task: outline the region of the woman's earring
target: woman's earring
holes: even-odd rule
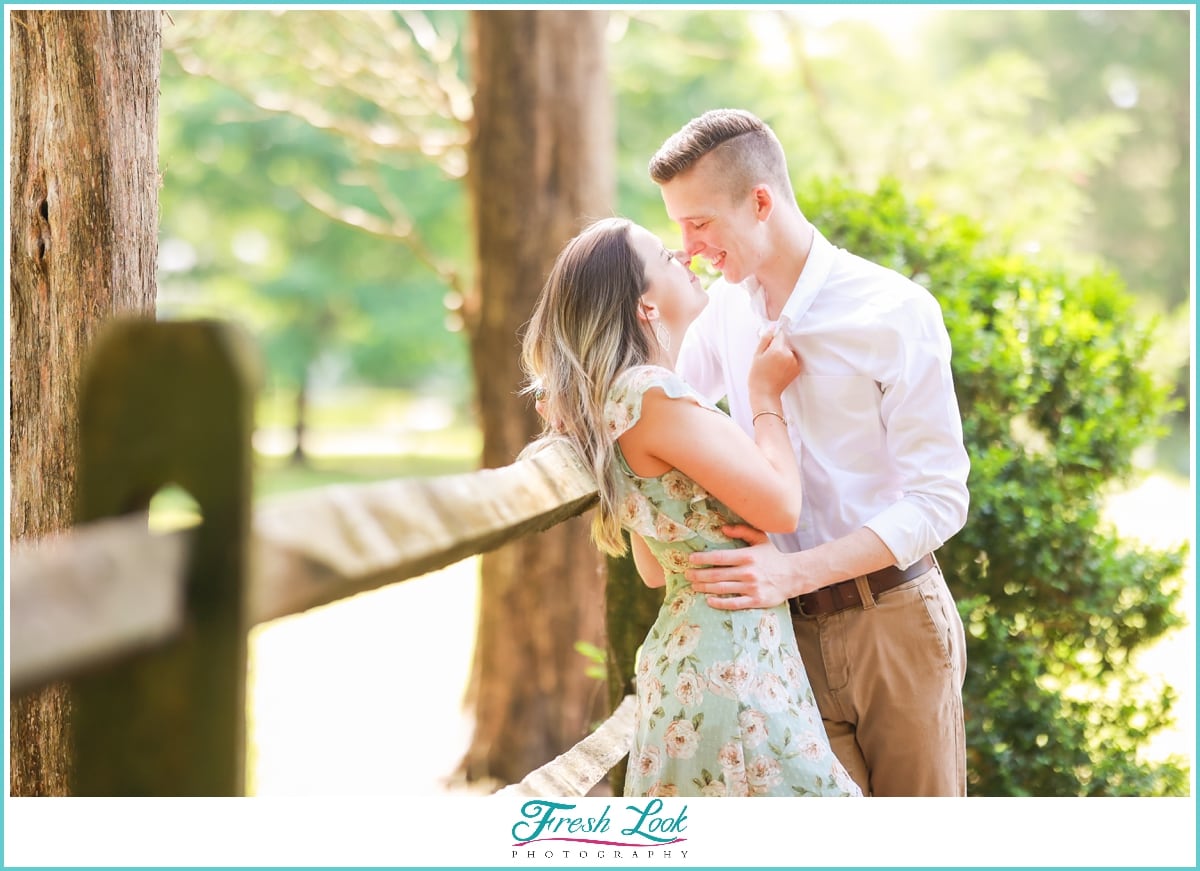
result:
[[[661,321],[656,321],[655,328],[655,332],[656,338],[663,350],[669,352],[671,343],[671,336],[669,331]]]

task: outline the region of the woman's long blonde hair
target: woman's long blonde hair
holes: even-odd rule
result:
[[[531,394],[539,387],[545,388],[544,419],[559,424],[559,432],[548,423],[541,436],[521,453],[524,457],[552,439],[566,439],[590,467],[598,487],[599,505],[592,526],[592,538],[601,551],[618,556],[626,551],[616,510],[617,479],[614,463],[614,439],[605,425],[604,410],[610,389],[618,375],[629,367],[645,364],[652,358],[648,331],[637,317],[637,305],[646,288],[645,265],[630,243],[631,221],[612,217],[594,222],[569,242],[558,256],[524,332],[521,363],[529,381],[522,391]]]

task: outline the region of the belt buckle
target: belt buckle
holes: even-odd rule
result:
[[[794,605],[794,611],[797,615],[807,619],[811,619],[817,615],[813,614],[809,614],[804,611],[803,596],[796,596],[790,600]]]

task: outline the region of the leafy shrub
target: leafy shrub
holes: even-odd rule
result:
[[[1131,666],[1131,656],[1183,621],[1173,607],[1180,596],[1185,547],[1162,551],[1129,544],[1101,522],[1101,503],[1113,484],[1130,481],[1134,448],[1160,435],[1172,402],[1143,365],[1154,331],[1133,316],[1132,299],[1115,273],[1072,275],[1041,262],[998,249],[976,223],[962,217],[942,218],[904,198],[896,183],[887,180],[873,193],[854,192],[838,183],[815,183],[798,195],[805,214],[835,244],[896,270],[930,288],[940,302],[954,349],[953,367],[971,464],[971,508],[967,526],[938,552],[966,626],[969,662],[964,695],[967,723],[969,793],[977,795],[1187,795],[1188,762],[1177,757],[1153,763],[1138,758],[1138,749],[1170,723],[1174,694],[1168,687],[1148,691],[1146,676]]]

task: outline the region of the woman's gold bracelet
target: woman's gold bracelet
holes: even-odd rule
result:
[[[761,411],[753,415],[752,420],[752,427],[758,418],[764,415],[770,415],[778,418],[786,427],[788,424],[787,420],[781,414],[769,410],[765,411]]]

